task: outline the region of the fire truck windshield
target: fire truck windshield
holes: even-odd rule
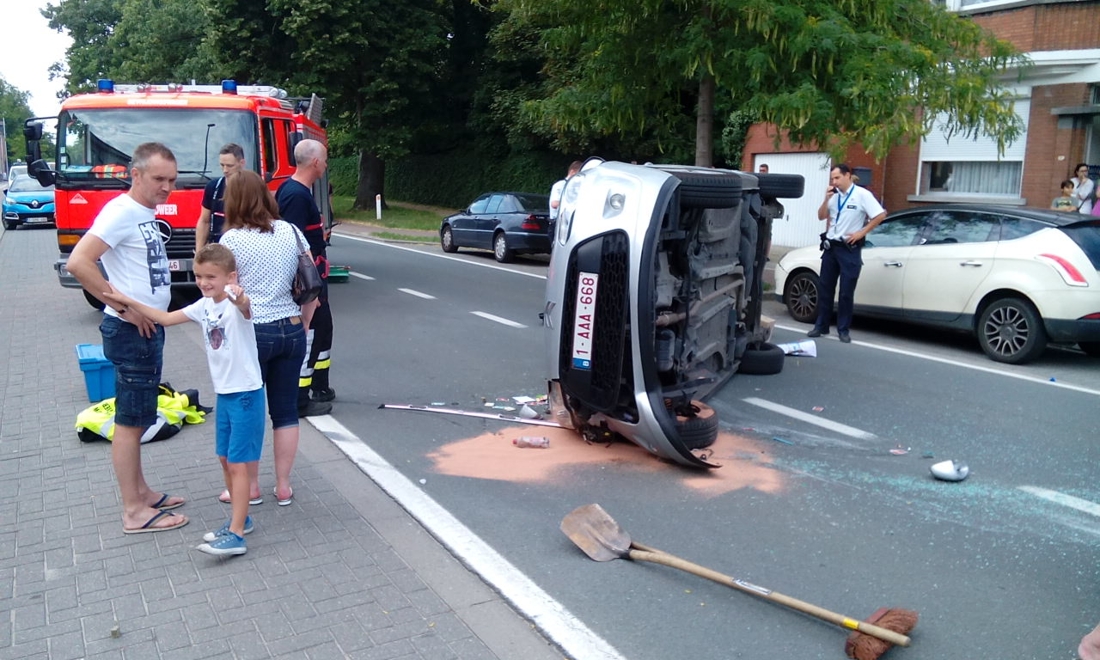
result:
[[[220,176],[218,151],[227,143],[233,142],[243,147],[247,167],[258,171],[257,123],[254,115],[246,111],[193,108],[121,108],[70,109],[60,113],[57,152],[58,187],[128,188],[130,155],[139,144],[152,141],[163,142],[176,155],[178,172],[177,189],[201,188],[211,179]]]

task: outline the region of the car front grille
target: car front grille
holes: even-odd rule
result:
[[[559,373],[566,392],[580,399],[591,409],[607,411],[615,407],[623,384],[633,387],[626,348],[629,344],[629,240],[623,232],[615,232],[590,239],[576,248],[570,257],[564,293],[559,361]],[[580,272],[593,272],[599,274],[592,339],[592,369],[574,369],[572,358],[577,293]],[[628,367],[624,374],[624,358]]]

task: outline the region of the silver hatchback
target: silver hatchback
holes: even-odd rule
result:
[[[801,175],[759,174],[688,166],[638,165],[592,160],[565,185],[549,269],[544,317],[551,409],[557,421],[593,439],[616,433],[660,457],[693,467],[716,467],[702,450],[717,438],[718,418],[703,401],[737,372],[778,373],[783,365],[783,351],[768,342],[770,329],[761,323],[762,277],[770,243],[771,221],[784,212],[777,198],[801,198],[804,183]]]

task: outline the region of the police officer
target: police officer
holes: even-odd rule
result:
[[[865,237],[886,217],[886,212],[870,191],[855,184],[851,168],[843,163],[833,167],[830,174],[830,186],[818,211],[819,220],[825,220],[827,224],[821,246],[822,250],[817,320],[814,326],[807,334],[810,338],[828,334],[833,310],[833,302],[838,279],[840,288],[837,309],[837,331],[841,343],[850,343],[850,329],[854,304],[854,293],[862,266],[861,251]]]

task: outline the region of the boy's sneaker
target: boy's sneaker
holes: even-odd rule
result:
[[[219,536],[212,542],[199,545],[197,549],[205,553],[217,556],[221,556],[244,555],[247,550],[245,538],[228,531],[225,535]]]
[[[230,521],[228,519],[223,526],[217,530],[212,532],[207,532],[202,539],[208,543],[215,541],[218,538],[227,534],[230,533]],[[254,530],[253,522],[250,515],[246,517],[243,532],[246,535],[252,533]]]

